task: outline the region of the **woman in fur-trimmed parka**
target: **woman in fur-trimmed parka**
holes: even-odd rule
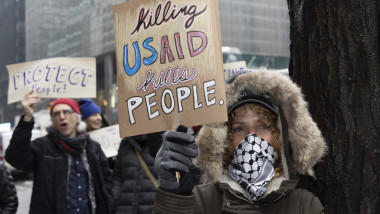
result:
[[[204,172],[203,179],[204,184],[195,186],[190,194],[180,190],[182,183],[174,191],[168,183],[171,178],[164,173],[168,170],[181,171],[181,179],[187,171],[180,167],[167,167],[171,161],[160,160],[160,152],[156,156],[163,164],[156,162],[156,169],[158,173],[161,187],[157,190],[154,213],[254,213],[323,213],[324,209],[318,198],[308,191],[295,188],[298,182],[297,175],[301,174],[313,176],[313,167],[321,158],[325,152],[326,146],[320,131],[310,115],[300,89],[289,78],[284,75],[262,69],[255,72],[243,72],[227,80],[226,91],[229,120],[225,123],[210,124],[202,127],[195,141],[198,148],[198,154],[184,156],[189,159],[196,156],[193,162]],[[168,132],[164,134],[162,150],[177,142],[191,149],[191,137]],[[188,149],[184,154],[191,154]],[[182,160],[177,154],[176,159]],[[181,162],[186,166],[186,160]],[[181,151],[176,147],[175,151]]]

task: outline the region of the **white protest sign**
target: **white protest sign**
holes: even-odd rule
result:
[[[45,98],[49,97],[54,98],[66,97],[71,98],[81,98],[86,97],[91,98],[96,97],[96,61],[94,57],[89,58],[82,57],[78,58],[52,58],[10,65],[6,65],[9,75],[8,100],[8,104],[11,103],[22,100],[27,92],[29,92],[32,88],[38,94],[40,98]]]
[[[227,63],[223,64],[224,72],[224,77],[226,80],[236,73],[238,72],[246,69],[246,62],[244,61],[236,61],[238,62]]]
[[[120,135],[124,137],[173,129],[180,125],[192,126],[218,122],[227,121],[227,113],[225,99],[225,92],[218,1],[214,0],[178,0],[174,1],[168,0],[134,0],[113,6],[116,57],[118,88],[118,104]]]
[[[92,139],[98,142],[101,146],[101,147],[107,158],[110,157],[116,156],[118,152],[119,144],[120,146],[121,139],[119,136],[119,125],[117,124],[118,125],[114,125],[102,128],[88,133]]]

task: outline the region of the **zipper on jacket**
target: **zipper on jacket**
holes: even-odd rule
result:
[[[256,204],[255,203],[250,201],[243,197],[241,197],[232,192],[230,191],[232,190],[228,190],[231,194],[240,199],[251,204],[257,208],[258,210],[260,207],[260,206]],[[271,201],[266,202],[268,203],[273,203],[277,201],[285,195],[286,195],[283,191],[280,196],[275,199]]]
[[[259,209],[259,206],[250,201],[243,197],[241,197],[232,192],[230,191],[232,190],[228,190],[229,192],[230,193],[236,197],[242,200],[251,204],[256,208]]]
[[[280,196],[277,198],[271,201],[269,201],[269,203],[273,203],[277,201],[285,195],[285,194],[283,191]]]

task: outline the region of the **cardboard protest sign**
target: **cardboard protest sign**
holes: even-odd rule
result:
[[[113,6],[118,89],[118,104],[120,133],[122,137],[174,129],[180,124],[190,126],[226,121],[227,117],[225,98],[225,91],[221,45],[220,26],[217,0],[192,1],[186,0],[135,0]]]
[[[246,62],[244,61],[236,61],[238,62],[226,63],[223,65],[224,71],[224,77],[226,80],[236,73],[238,72],[246,69]]]
[[[118,125],[114,125],[95,130],[88,133],[92,139],[98,142],[101,146],[101,147],[107,158],[110,157],[116,156],[118,152],[118,150],[121,140],[119,132],[119,125],[117,124]]]
[[[95,58],[50,58],[41,60],[9,65],[6,66],[9,74],[8,103],[9,104],[23,99],[26,93],[33,89],[38,94],[40,98],[45,98],[49,97],[54,98],[66,97],[73,98],[89,97],[88,98],[96,97],[96,63]]]

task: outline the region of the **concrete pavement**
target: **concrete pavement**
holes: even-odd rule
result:
[[[29,212],[29,206],[31,197],[33,182],[31,179],[26,179],[28,180],[16,180],[15,183],[17,194],[19,202],[19,205],[17,210],[17,214],[28,214]]]

